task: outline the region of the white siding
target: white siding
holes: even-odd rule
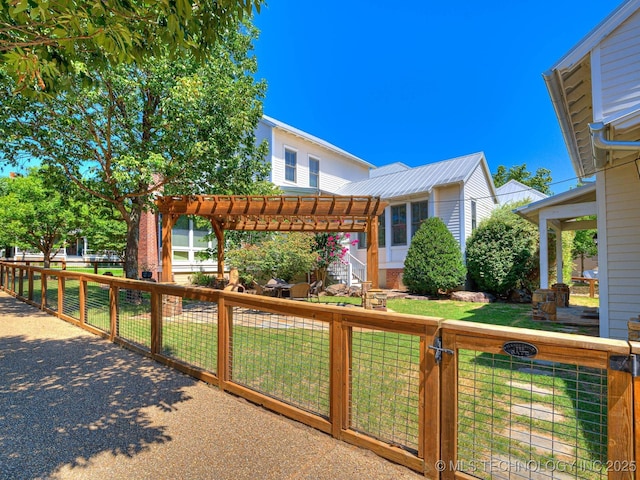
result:
[[[605,120],[636,108],[640,105],[640,12],[636,12],[617,28],[613,33],[603,40],[600,46],[600,59],[601,95],[602,113]]]
[[[435,215],[443,221],[459,244],[462,245],[461,239],[460,218],[461,211],[460,206],[460,185],[451,186],[438,188],[436,205],[434,205]]]
[[[257,127],[255,132],[256,138],[256,144],[260,144],[264,140],[266,140],[269,148],[265,161],[271,166],[271,159],[273,155],[272,134],[272,128],[268,125],[262,121],[260,121]],[[270,171],[269,176],[269,180],[272,180],[272,174]]]
[[[274,138],[274,143],[272,151],[272,182],[279,186],[309,188],[309,156],[319,159],[320,172],[319,179],[319,190],[326,192],[333,193],[340,187],[348,182],[362,180],[368,178],[368,167],[340,155],[321,146],[306,140],[298,136],[276,128]],[[285,148],[289,148],[297,152],[296,183],[285,181],[284,161]]]
[[[606,232],[608,298],[601,297],[601,302],[608,301],[609,337],[627,339],[627,321],[632,317],[637,317],[640,313],[640,280],[638,276],[640,269],[640,209],[640,181],[635,163],[625,165],[605,170],[606,194]]]
[[[496,206],[488,183],[490,180],[485,173],[480,163],[470,177],[464,188],[465,210],[464,242],[466,243],[467,238],[471,235],[472,231],[471,226],[471,201],[476,200],[476,214],[477,226],[484,219],[489,217]]]

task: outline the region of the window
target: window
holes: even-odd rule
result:
[[[367,237],[365,232],[358,232],[357,234],[357,238],[358,242],[357,247],[359,249],[366,249],[367,245]]]
[[[319,163],[319,159],[311,157],[309,157],[309,187],[319,188],[319,170],[320,172]]]
[[[428,218],[428,201],[424,201],[422,202],[416,202],[411,204],[412,212],[412,229],[411,236],[413,237],[420,227],[421,223]]]
[[[407,243],[406,207],[406,205],[391,206],[392,243],[393,246],[400,245],[406,245]]]
[[[293,182],[297,181],[296,180],[297,152],[285,148],[285,180]]]
[[[378,245],[383,248],[386,244],[385,212],[383,212],[378,218],[379,223],[378,230]],[[357,248],[360,249],[366,249],[367,245],[367,237],[365,232],[359,232],[357,237],[358,241]]]
[[[379,215],[378,243],[380,247],[384,247],[386,244],[386,225],[385,212],[384,210],[380,216]]]
[[[477,208],[476,201],[472,199],[471,204],[471,228],[473,232],[476,229],[477,225]]]

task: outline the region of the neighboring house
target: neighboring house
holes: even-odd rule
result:
[[[627,321],[640,315],[640,76],[640,0],[629,0],[623,3],[551,68],[544,76],[562,131],[574,169],[580,178],[595,177],[595,202],[597,218],[599,258],[600,332],[602,337],[628,338]]]
[[[391,164],[371,171],[369,179],[346,184],[335,192],[340,195],[364,195],[377,196],[390,203],[380,220],[379,231],[380,287],[385,288],[402,288],[402,275],[405,258],[412,238],[425,218],[436,216],[442,219],[458,242],[464,255],[467,239],[480,221],[489,216],[498,202],[493,182],[484,154],[476,153],[469,155],[412,168],[400,163]],[[358,243],[360,247],[353,253],[362,263],[365,258],[365,240],[362,235]]]
[[[510,203],[515,203],[525,201],[530,203],[545,199],[549,196],[539,191],[516,180],[511,179],[502,186],[496,188],[499,205],[504,205]]]

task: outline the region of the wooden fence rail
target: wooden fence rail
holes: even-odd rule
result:
[[[557,471],[575,478],[633,478],[638,454],[636,403],[640,397],[635,355],[640,352],[640,344],[582,336],[535,331],[289,300],[194,287],[156,283],[0,262],[0,288],[16,297],[76,325],[246,399],[423,473],[428,478],[471,478],[556,476]]]

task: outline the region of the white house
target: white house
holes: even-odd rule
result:
[[[497,195],[499,203],[502,205],[524,201],[530,202],[534,202],[545,199],[549,196],[541,192],[516,180],[511,179],[502,186],[496,188]]]
[[[347,183],[335,192],[341,195],[366,195],[377,196],[390,203],[381,217],[379,227],[379,249],[380,286],[384,288],[398,288],[402,286],[402,274],[405,258],[412,238],[425,218],[436,216],[442,219],[458,242],[464,255],[466,240],[481,220],[489,216],[498,202],[494,185],[484,154],[482,152],[411,168],[399,162],[372,170],[369,179]],[[354,255],[362,262],[365,258],[365,249],[360,247]],[[366,243],[362,237],[358,244],[364,247]]]
[[[640,314],[640,58],[640,0],[626,0],[543,75],[545,79],[568,150],[574,170],[580,178],[595,177],[595,199],[585,202],[594,204],[597,215],[600,303],[600,333],[602,337],[627,338],[627,320]]]
[[[483,152],[413,168],[397,163],[379,168],[332,144],[268,116],[264,116],[256,130],[257,141],[267,140],[269,148],[267,159],[271,167],[270,180],[288,195],[305,195],[326,194],[379,196],[392,203],[382,216],[379,228],[380,254],[380,286],[390,288],[401,287],[401,274],[411,238],[424,218],[436,215],[444,220],[464,251],[466,239],[483,218],[487,217],[498,202],[492,179]],[[204,231],[195,230],[192,222],[185,217],[179,220],[171,233],[174,240],[172,251],[173,271],[177,273],[215,267],[213,262],[202,262],[197,259],[197,252],[211,246],[203,241]],[[149,264],[158,264],[158,245],[150,233],[158,224],[157,219],[151,225],[141,227],[140,255],[149,259],[140,261]],[[366,258],[366,251],[352,247],[351,261],[362,266]]]

